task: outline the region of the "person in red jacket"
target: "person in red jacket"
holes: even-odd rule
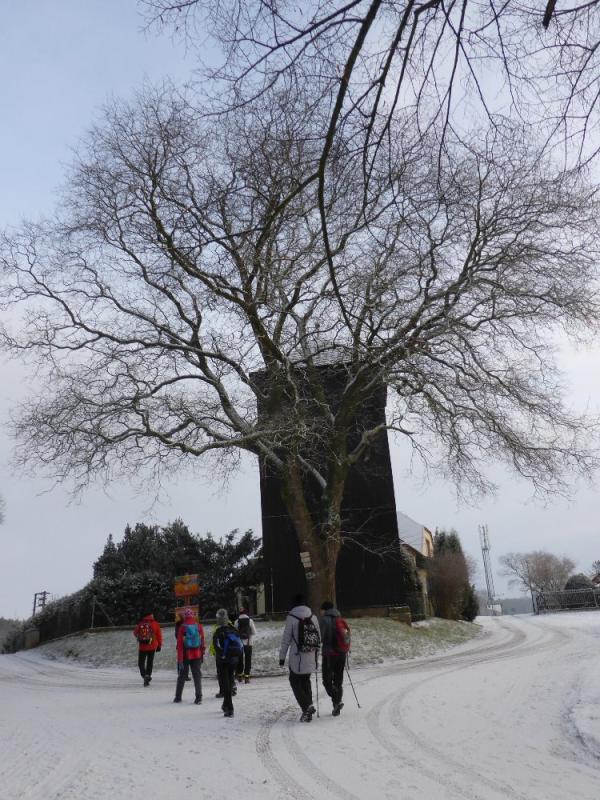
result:
[[[177,657],[179,669],[174,702],[181,702],[184,685],[189,672],[191,669],[195,690],[195,698],[194,703],[198,705],[202,702],[201,670],[205,649],[205,639],[203,626],[195,620],[193,611],[187,608],[183,615],[183,621],[177,633]]]
[[[138,655],[138,667],[145,687],[149,686],[152,676],[152,672],[155,652],[160,652],[162,645],[162,632],[159,624],[154,618],[153,613],[146,613],[135,627],[133,633],[137,640],[139,648]]]

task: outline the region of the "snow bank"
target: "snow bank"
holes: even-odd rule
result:
[[[565,702],[565,716],[568,732],[596,764],[600,758],[600,669],[591,670],[582,664],[578,669],[573,669],[573,684]],[[584,635],[586,644],[582,651],[582,660],[591,653],[600,659],[600,637],[599,612],[591,610],[550,614],[540,617],[540,622],[556,630],[566,630]]]
[[[388,619],[362,618],[350,621],[353,639],[351,658],[353,666],[408,659],[430,655],[450,648],[483,634],[481,627],[476,624],[435,619],[410,627]],[[100,667],[130,667],[136,662],[137,644],[131,632],[121,630],[90,632],[75,635],[44,644],[37,649],[39,653],[49,659],[76,662],[85,666]],[[283,623],[257,622],[257,636],[254,642],[253,659],[253,675],[268,675],[279,674],[278,655]],[[164,641],[162,651],[156,654],[155,670],[176,670],[174,628],[164,628]],[[207,657],[203,671],[206,675],[214,675],[214,659]],[[213,626],[206,625],[204,630],[208,642],[212,636]]]

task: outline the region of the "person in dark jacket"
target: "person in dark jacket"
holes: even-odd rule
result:
[[[152,674],[154,658],[156,652],[160,652],[162,645],[162,632],[159,624],[154,618],[153,613],[146,613],[134,628],[133,634],[138,641],[138,667],[145,687],[149,686],[152,679]]]
[[[211,639],[211,644],[209,650],[210,654],[215,657],[215,667],[217,674],[219,691],[214,695],[218,699],[224,699],[224,688],[222,684],[222,676],[217,669],[218,663],[217,665],[218,660],[213,641]],[[226,625],[230,626],[234,626],[234,624],[231,620],[228,613],[224,608],[219,611],[225,611],[226,615]],[[234,680],[232,691],[232,696],[237,695],[237,688]],[[221,616],[221,621],[224,619]]]
[[[177,645],[177,659],[180,666],[177,681],[174,702],[181,702],[184,685],[190,670],[193,678],[195,690],[195,698],[194,703],[198,705],[202,702],[201,671],[205,648],[204,631],[202,625],[195,620],[194,613],[191,609],[186,609],[183,616],[183,621],[178,630]],[[189,644],[188,628],[191,632],[191,637],[195,638],[196,628],[198,644]]]
[[[322,644],[322,681],[327,693],[332,700],[333,705],[332,716],[338,716],[344,705],[342,701],[344,672],[347,654],[337,648],[336,619],[340,617],[340,612],[336,609],[331,601],[324,601],[320,609],[320,628]]]
[[[220,690],[223,696],[222,709],[225,717],[233,717],[234,713],[232,698],[234,691],[234,677],[238,668],[239,661],[243,653],[243,647],[237,631],[229,620],[227,609],[220,608],[216,614],[216,627],[213,636],[211,649],[215,654],[217,674]],[[225,643],[231,635],[239,644],[239,651],[235,656],[231,638],[227,644]]]
[[[243,643],[244,649],[244,656],[239,665],[237,676],[239,683],[243,680],[246,684],[250,683],[253,643],[253,639],[256,634],[256,628],[253,621],[248,614],[247,610],[243,608],[234,624]]]
[[[297,595],[293,601],[294,605],[288,613],[280,647],[279,663],[283,668],[288,651],[289,681],[296,700],[302,711],[300,722],[310,722],[315,712],[312,700],[311,674],[317,670],[317,658],[320,641],[318,634],[319,630],[319,623],[309,607],[305,603],[303,595]],[[309,621],[314,630],[318,640],[314,649],[302,649],[300,641],[300,622],[303,620]]]

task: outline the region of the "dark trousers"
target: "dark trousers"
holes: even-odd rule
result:
[[[337,655],[323,656],[322,665],[322,681],[327,693],[332,700],[333,704],[336,705],[341,702],[343,694],[343,684],[344,672],[346,661],[346,654],[335,654]]]
[[[312,705],[312,696],[311,673],[307,674],[298,674],[290,670],[289,675],[289,681],[296,700],[298,704],[303,712],[310,706]]]
[[[201,659],[196,659],[188,660],[184,658],[182,669],[179,670],[176,687],[175,699],[181,700],[183,689],[190,670],[191,671],[195,689],[195,699],[202,699],[201,672]]]
[[[225,663],[217,662],[216,666],[220,692],[223,694],[223,711],[233,711],[232,695],[232,691],[234,679],[235,666]]]
[[[243,649],[243,656],[240,660],[238,664],[237,670],[237,674],[240,675],[244,674],[248,677],[251,673],[252,655],[252,645],[248,645],[244,644]]]
[[[142,678],[146,677],[150,677],[152,673],[155,651],[139,651],[138,658],[138,666]]]

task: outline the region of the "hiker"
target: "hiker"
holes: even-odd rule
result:
[[[236,678],[240,682],[243,680],[247,685],[250,681],[253,644],[253,638],[256,634],[256,628],[252,619],[249,617],[247,609],[243,608],[234,624],[243,643],[243,657],[239,663],[239,671]]]
[[[145,687],[149,686],[152,679],[152,672],[155,653],[161,651],[162,643],[162,632],[159,624],[154,618],[153,613],[148,613],[143,616],[135,627],[133,633],[138,642],[138,666]]]
[[[176,615],[176,619],[175,624],[174,633],[176,644],[176,652],[177,648],[178,633],[180,628],[183,623],[183,612],[178,611]],[[176,666],[178,675],[184,668],[182,663],[180,664],[178,660]],[[192,680],[189,670],[185,680],[190,681]]]
[[[218,660],[213,640],[208,651],[215,657],[215,667],[217,675],[219,690],[214,696],[219,699],[224,699],[224,687],[222,683],[222,679],[218,669]],[[233,624],[226,609],[220,609],[219,611],[225,613],[226,625],[233,627]],[[234,697],[237,693],[237,688],[234,681],[233,683],[232,694]]]
[[[315,711],[312,701],[311,673],[317,671],[317,660],[320,643],[319,625],[310,608],[306,605],[303,595],[297,595],[294,599],[294,605],[288,613],[280,647],[279,663],[282,668],[285,664],[285,659],[289,650],[289,680],[296,700],[302,711],[300,722],[310,722]]]
[[[177,660],[180,667],[177,679],[175,697],[173,702],[177,703],[181,702],[184,685],[190,670],[194,681],[195,695],[194,704],[199,705],[202,701],[201,672],[205,648],[204,630],[201,624],[196,621],[193,609],[186,609],[183,614],[183,621],[178,631],[177,644]]]
[[[229,620],[227,610],[222,608],[217,611],[216,618],[217,626],[214,631],[211,650],[215,653],[217,673],[219,683],[220,693],[223,697],[222,709],[225,717],[233,717],[234,713],[232,697],[235,693],[234,676],[238,669],[238,665],[243,656],[243,645],[236,629]]]
[[[332,715],[338,717],[344,705],[342,701],[343,693],[343,681],[347,655],[350,648],[350,628],[340,614],[331,601],[324,601],[320,609],[320,629],[322,644],[322,681],[327,693],[332,700],[333,707]]]

